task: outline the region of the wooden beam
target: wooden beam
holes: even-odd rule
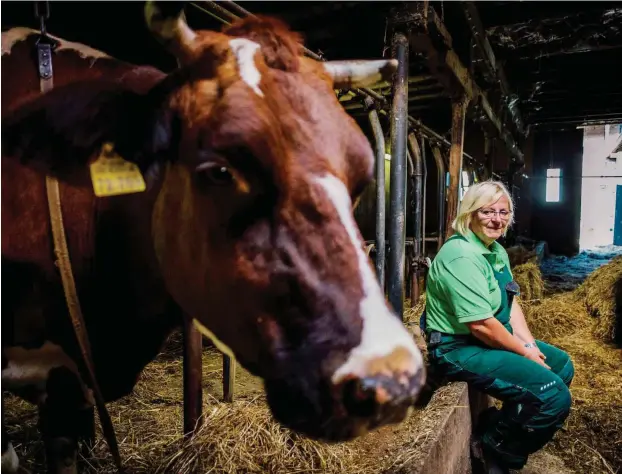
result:
[[[476,62],[489,83],[498,85],[504,99],[503,104],[509,113],[515,126],[516,130],[521,136],[525,137],[527,133],[525,129],[521,115],[516,105],[516,100],[512,101],[513,95],[502,64],[497,61],[493,50],[490,44],[474,1],[462,2],[467,24],[469,25],[476,49],[481,59]]]
[[[466,110],[468,106],[468,98],[465,96],[452,102],[452,118],[451,145],[449,159],[449,175],[450,181],[447,196],[446,238],[449,238],[453,233],[451,226],[452,222],[456,218],[459,202],[460,185],[462,174],[464,133]]]
[[[482,111],[484,117],[491,127],[504,142],[512,158],[519,163],[524,163],[523,154],[517,145],[512,135],[506,128],[492,108],[484,91],[476,84],[469,71],[462,63],[455,51],[451,49],[452,39],[438,16],[432,7],[428,7],[426,12],[422,15],[420,2],[415,2],[411,9],[411,29],[410,42],[413,49],[426,55],[428,66],[431,72],[445,88],[450,97],[454,100],[463,100],[464,98]]]
[[[527,60],[536,60],[545,57],[622,48],[622,37],[619,26],[622,21],[622,9],[612,4],[602,3],[600,8],[593,10],[585,10],[572,14],[560,16],[556,18],[532,19],[522,22],[488,28],[486,32],[491,42],[497,47],[497,51],[506,59]]]

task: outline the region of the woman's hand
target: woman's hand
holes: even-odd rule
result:
[[[545,362],[546,356],[541,352],[537,346],[535,346],[530,348],[526,348],[526,353],[524,356],[529,359],[545,367],[550,370],[551,368]]]

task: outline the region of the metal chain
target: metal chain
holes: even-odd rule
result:
[[[50,16],[50,12],[49,1],[45,0],[46,1],[35,1],[34,3],[35,17],[39,20],[40,26],[41,36],[46,37],[47,36],[46,25],[46,20],[48,20]]]
[[[35,18],[39,21],[40,33],[39,37],[36,42],[37,45],[41,44],[45,44],[49,45],[50,53],[54,52],[59,44],[59,42],[55,40],[48,35],[46,22],[50,17],[50,6],[48,0],[42,1],[35,1],[34,6]]]

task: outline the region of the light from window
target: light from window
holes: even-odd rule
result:
[[[560,200],[561,169],[557,168],[547,169],[546,182],[546,202],[559,202]]]
[[[462,179],[461,188],[460,199],[461,201],[469,188],[471,183],[470,180],[470,176],[468,172],[466,171],[462,171]]]

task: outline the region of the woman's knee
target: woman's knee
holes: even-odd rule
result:
[[[561,370],[559,371],[558,376],[562,379],[566,386],[570,386],[575,374],[575,370],[574,365],[570,356],[566,354],[567,359]]]
[[[572,403],[572,397],[569,389],[566,385],[562,385],[555,388],[550,396],[542,408],[541,416],[546,419],[545,425],[561,425],[569,415]]]

